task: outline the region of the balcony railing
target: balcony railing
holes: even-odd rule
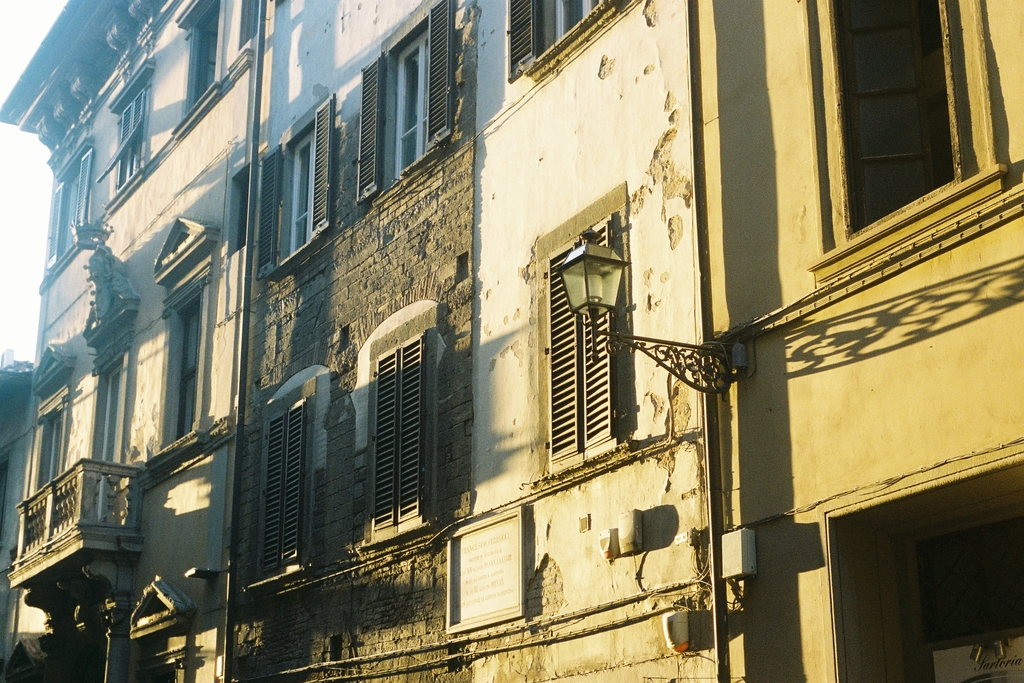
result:
[[[88,531],[90,536],[104,537],[137,532],[141,491],[135,483],[141,469],[128,465],[87,459],[80,461],[69,470],[50,482],[18,506],[21,519],[19,543],[16,564],[20,565],[41,549],[58,545],[66,538]]]

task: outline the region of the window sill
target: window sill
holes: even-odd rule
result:
[[[371,531],[371,540],[356,545],[356,552],[362,560],[371,560],[384,555],[392,553],[396,550],[418,546],[428,537],[433,536],[437,531],[436,525],[426,520],[422,515],[405,521],[397,526]]]
[[[105,208],[105,212],[108,216],[122,206],[127,200],[142,183],[147,174],[148,168],[144,163],[129,180],[119,188],[115,190],[115,195],[108,203]]]
[[[874,261],[881,260],[916,244],[923,246],[956,230],[957,223],[1003,191],[1003,180],[1007,171],[1006,166],[996,165],[969,179],[940,188],[914,203],[862,230],[844,246],[826,255],[809,268],[818,286],[828,285],[856,273],[860,273]]]
[[[277,570],[272,575],[247,585],[243,588],[244,592],[256,594],[269,594],[282,591],[292,586],[304,584],[310,579],[308,569],[300,564],[294,563]]]
[[[220,100],[223,93],[221,82],[214,82],[199,98],[188,111],[183,119],[171,132],[172,137],[179,141],[185,138],[214,107]]]
[[[142,484],[143,491],[147,491],[178,473],[187,469],[197,461],[203,459],[232,438],[233,433],[229,419],[221,417],[208,430],[194,430],[161,450],[146,463]]]
[[[399,176],[383,189],[376,194],[369,197],[368,202],[371,206],[376,206],[381,203],[387,203],[392,196],[404,197],[410,186],[426,178],[432,178],[440,165],[454,148],[450,143],[453,136],[449,135],[430,148],[421,156],[403,169]]]
[[[305,262],[314,250],[313,245],[320,241],[320,237],[330,229],[330,223],[313,232],[309,240],[300,246],[293,252],[264,272],[258,274],[258,278],[274,281],[282,279],[293,274],[300,264]]]
[[[535,83],[557,72],[593,39],[615,15],[629,3],[621,0],[603,0],[578,23],[538,56],[519,66],[514,77],[509,80],[514,81],[524,74]]]

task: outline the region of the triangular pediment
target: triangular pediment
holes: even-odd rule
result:
[[[171,287],[184,278],[193,268],[211,255],[213,248],[220,240],[220,230],[187,218],[179,217],[174,222],[156,260],[154,271],[156,281],[161,285]]]
[[[23,681],[42,681],[44,666],[45,655],[37,638],[24,638],[16,643],[13,649],[9,660],[4,670],[6,680],[15,683],[19,683]]]
[[[131,617],[131,638],[138,638],[178,626],[188,626],[196,610],[196,605],[188,596],[166,581],[157,577],[144,591],[141,599]]]
[[[38,396],[43,397],[50,396],[67,383],[75,367],[76,357],[69,354],[58,345],[49,345],[43,350],[36,373],[35,384],[35,391]]]

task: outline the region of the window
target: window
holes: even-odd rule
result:
[[[841,49],[843,56],[844,95],[851,189],[852,228],[857,231],[955,178],[950,111],[950,100],[945,69],[942,19],[939,0],[840,0]]]
[[[123,360],[101,376],[98,387],[94,452],[95,459],[111,462],[120,462],[122,429],[124,364]]]
[[[382,189],[386,180],[389,184],[430,148],[449,138],[453,128],[452,81],[453,25],[454,17],[452,0],[442,0],[430,8],[426,25],[399,39],[394,50],[388,51],[363,70],[360,120],[357,197],[359,201],[370,199]],[[389,120],[385,112],[394,112],[394,120]],[[390,177],[384,178],[386,168]]]
[[[87,149],[76,160],[58,183],[53,196],[48,244],[48,266],[52,266],[59,258],[69,251],[74,242],[73,229],[89,221],[89,207],[93,153],[92,149]]]
[[[239,42],[239,49],[243,48],[257,33],[259,17],[259,11],[258,0],[242,0],[241,7],[240,35]]]
[[[421,488],[421,473],[423,466],[423,404],[425,387],[424,374],[425,337],[421,337],[380,358],[377,363],[376,384],[373,513],[375,529],[397,526],[405,520],[418,518],[420,514]]]
[[[594,344],[591,324],[571,311],[562,281],[554,270],[568,254],[568,249],[549,260],[549,318],[550,324],[548,354],[550,389],[550,453],[553,466],[564,466],[577,461],[599,446],[610,443],[612,439],[611,361],[606,344]],[[608,225],[599,229],[602,244],[608,244]],[[609,316],[603,316],[598,324],[600,329],[608,330]]]
[[[250,170],[250,166],[246,165],[242,170],[233,176],[231,188],[232,204],[232,212],[231,221],[232,229],[229,235],[229,253],[233,253],[245,246],[247,237]]]
[[[403,169],[421,156],[424,150],[426,120],[425,115],[426,70],[427,58],[427,37],[424,33],[399,55],[397,66],[398,83],[397,88],[397,113],[396,140],[395,144],[396,154],[395,176],[399,176]]]
[[[322,530],[309,528],[309,513],[314,509],[312,479],[323,475],[326,468],[327,435],[324,425],[330,401],[330,370],[324,366],[311,366],[297,373],[282,384],[264,409],[264,459],[259,552],[259,562],[264,572],[271,573],[302,562],[308,547],[307,538],[318,538]]]
[[[179,342],[179,376],[175,394],[177,398],[176,426],[174,435],[176,439],[184,436],[194,429],[197,413],[199,357],[200,353],[202,300],[201,295],[178,309],[180,337]]]
[[[119,135],[119,147],[114,156],[116,168],[115,185],[118,190],[122,187],[141,169],[143,156],[143,133],[147,92],[144,88],[126,104],[120,116]]]
[[[510,80],[519,76],[526,66],[575,26],[593,9],[603,0],[509,0],[509,32]]]
[[[216,78],[216,70],[218,39],[219,3],[214,3],[199,16],[192,25],[189,36],[190,46],[190,61],[187,104],[187,108],[191,109],[214,83]]]
[[[269,420],[266,435],[266,464],[263,527],[262,563],[265,570],[280,567],[298,559],[301,539],[303,491],[303,458],[305,443],[305,400],[301,400],[282,413]]]
[[[57,406],[45,414],[40,421],[41,431],[40,445],[36,483],[37,490],[42,488],[59,474],[62,466],[63,447],[65,427],[64,420],[64,405],[61,401]]]
[[[292,172],[291,178],[290,221],[289,225],[282,235],[281,256],[284,257],[294,252],[312,237],[312,227],[310,219],[312,198],[310,190],[313,180],[313,144],[312,135],[308,135],[296,144],[291,150],[289,162]]]
[[[263,276],[279,262],[294,253],[318,232],[330,224],[330,189],[332,169],[333,127],[335,99],[331,97],[317,108],[307,127],[299,127],[301,132],[295,141],[264,154],[261,161],[259,223],[257,263],[259,276]],[[286,192],[282,193],[282,175],[286,176]],[[287,204],[283,205],[281,194],[287,194]]]

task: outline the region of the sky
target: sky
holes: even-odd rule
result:
[[[0,124],[0,157],[7,161],[0,165],[0,206],[3,210],[0,226],[0,333],[0,350],[13,349],[17,360],[35,360],[38,318],[40,301],[38,292],[44,269],[46,238],[52,180],[52,174],[47,164],[49,152],[35,136],[7,124]],[[67,0],[32,0],[24,3],[5,3],[4,21],[0,23],[0,99],[4,101]]]

